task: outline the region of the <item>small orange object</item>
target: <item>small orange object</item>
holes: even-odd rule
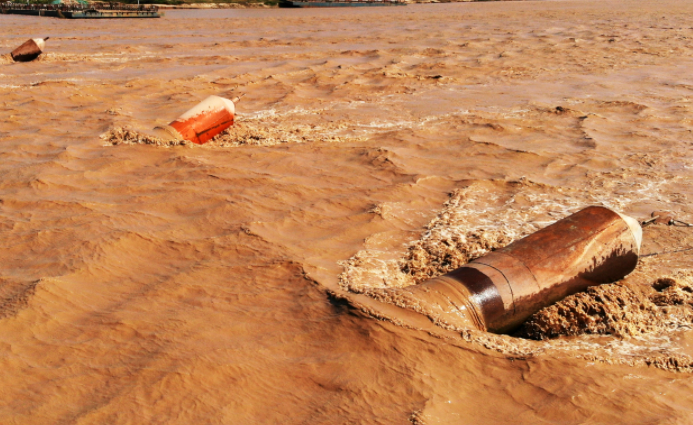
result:
[[[231,100],[214,95],[210,96],[166,126],[165,130],[177,137],[198,144],[204,144],[229,127],[234,124],[235,108],[235,103],[240,99],[237,97]]]

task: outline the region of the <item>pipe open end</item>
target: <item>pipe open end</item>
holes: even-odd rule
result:
[[[630,229],[632,233],[636,243],[639,252],[641,246],[642,240],[642,229],[638,221],[631,217],[621,213],[614,211],[626,222]]]

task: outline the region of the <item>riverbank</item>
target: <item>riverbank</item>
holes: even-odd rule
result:
[[[268,2],[270,3],[250,2],[231,2],[229,3],[192,3],[176,5],[164,4],[156,4],[160,9],[169,10],[179,10],[202,9],[250,9],[248,8],[258,9],[278,7],[278,3]]]
[[[268,0],[265,2],[233,2],[211,3],[186,3],[178,5],[168,4],[156,4],[160,9],[177,10],[206,9],[253,9],[278,8],[278,1]],[[405,0],[405,3],[414,4],[445,3],[468,2],[472,2],[476,0],[439,1],[437,0],[416,0],[418,1]]]

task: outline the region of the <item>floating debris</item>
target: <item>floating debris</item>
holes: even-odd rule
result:
[[[646,220],[642,222],[643,226],[650,224],[663,224],[672,226],[676,226],[693,227],[693,224],[688,223],[677,219],[676,218],[673,212],[665,211],[654,211],[651,215],[652,218]]]

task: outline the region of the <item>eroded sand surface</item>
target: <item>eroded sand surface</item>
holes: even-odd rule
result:
[[[360,304],[370,294],[386,301],[388,289],[418,283],[525,235],[589,204],[606,205],[643,220],[654,210],[672,211],[681,220],[693,222],[693,151],[693,0],[641,1],[635,0],[441,4],[356,10],[257,10],[167,11],[166,19],[94,22],[0,15],[0,53],[6,53],[29,37],[50,36],[46,54],[34,63],[14,64],[0,56],[0,226],[2,233],[0,296],[0,424],[200,423],[414,424],[491,423],[687,423],[693,411],[693,278],[693,228],[655,224],[645,227],[641,264],[625,281],[578,294],[535,315],[517,337],[434,326],[425,316],[405,317],[388,304]],[[180,146],[137,136],[168,122],[210,94],[240,95],[238,127],[207,146]]]

